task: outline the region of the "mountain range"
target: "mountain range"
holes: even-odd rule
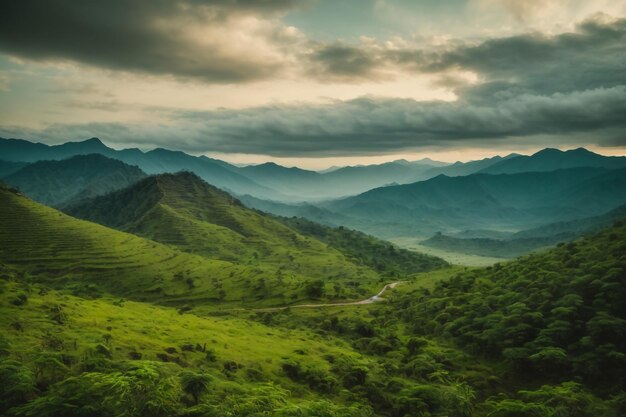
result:
[[[556,222],[571,221],[602,215],[626,202],[625,188],[626,158],[602,156],[581,148],[568,151],[545,149],[529,156],[514,154],[463,163],[446,164],[426,159],[412,162],[401,160],[375,165],[340,167],[324,172],[285,167],[272,163],[250,166],[236,166],[219,160],[162,149],[145,152],[136,149],[114,150],[94,138],[86,141],[50,146],[19,140],[0,139],[1,167],[7,174],[1,179],[42,203],[71,210],[73,214],[124,230],[141,231],[148,237],[171,244],[167,236],[184,235],[186,240],[200,241],[202,236],[226,234],[237,231],[215,222],[209,231],[202,232],[208,225],[182,232],[153,230],[134,216],[171,216],[193,223],[199,219],[171,211],[172,204],[156,204],[168,195],[153,179],[143,183],[137,181],[149,175],[186,170],[215,187],[208,194],[215,196],[222,190],[234,196],[246,206],[280,216],[305,218],[329,226],[347,226],[382,238],[415,237],[427,238],[440,231],[451,237],[462,232],[477,238],[492,238],[499,233],[510,234]],[[96,204],[87,200],[131,186],[124,194],[114,194]],[[241,247],[221,245],[226,260],[241,251]],[[120,218],[113,222],[113,200],[118,206],[124,202],[133,203],[131,208],[118,207]],[[187,245],[186,250],[217,254],[219,245],[211,249]],[[151,182],[153,188],[149,195],[142,188]],[[195,188],[190,188],[198,193],[210,186]],[[191,196],[175,195],[190,202]],[[343,194],[357,194],[352,196],[332,199]],[[224,193],[221,198],[225,201],[232,198]],[[244,253],[259,252],[259,247]],[[84,199],[87,205],[75,204]],[[557,238],[552,236],[546,241],[553,242]],[[180,238],[179,247],[185,247]]]
[[[626,157],[606,157],[581,148],[568,151],[546,149],[529,156],[512,154],[502,157],[498,156],[477,161],[461,162],[450,164],[431,160],[426,158],[416,161],[399,160],[382,164],[341,167],[321,172],[306,170],[294,167],[288,168],[272,163],[247,166],[238,166],[216,159],[159,148],[146,152],[136,149],[116,150],[106,146],[98,138],[52,146],[16,139],[0,139],[0,176],[6,176],[27,163],[43,160],[62,160],[76,155],[99,154],[136,166],[148,174],[155,174],[185,170],[192,171],[209,183],[239,196],[248,195],[255,198],[293,204],[299,202],[319,203],[325,200],[354,196],[381,186],[408,184],[433,178],[439,175],[454,176],[465,176],[477,173],[497,174],[502,173],[545,172],[557,169],[588,167],[615,169],[626,167]]]

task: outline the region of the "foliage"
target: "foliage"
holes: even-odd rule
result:
[[[339,226],[335,228],[326,226],[301,218],[294,217],[290,218],[283,217],[278,219],[285,224],[303,234],[320,240],[343,253],[350,259],[368,266],[383,274],[396,276],[428,271],[446,266],[446,262],[439,258],[408,250],[399,248],[390,243],[358,231]]]

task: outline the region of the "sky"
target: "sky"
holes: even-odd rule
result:
[[[145,150],[162,147],[215,157],[237,163],[258,163],[269,161],[311,168],[429,157],[445,161],[468,160],[513,152],[528,153],[546,147],[566,149],[583,146],[606,155],[626,155],[626,0],[107,0],[22,0],[3,3],[0,15],[0,136],[54,144],[96,137],[115,148],[138,147]]]

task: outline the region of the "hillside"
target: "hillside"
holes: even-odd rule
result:
[[[303,287],[288,278],[274,286],[271,269],[249,268],[180,252],[168,246],[70,217],[3,188],[0,192],[0,358],[0,413],[16,416],[99,415],[110,417],[127,413],[143,417],[231,416],[235,409],[241,416],[268,415],[283,417],[403,417],[410,415],[500,417],[575,415],[579,417],[619,417],[623,406],[624,344],[621,334],[626,317],[624,286],[626,226],[622,224],[554,250],[485,269],[455,267],[414,275],[384,296],[389,302],[370,305],[264,311],[241,309],[242,305],[269,306],[268,301],[244,302],[241,297],[259,296],[251,290],[267,277],[272,289],[283,294],[303,293]],[[341,247],[352,232],[317,229],[306,222],[299,226]],[[225,300],[218,301],[219,289],[225,290]],[[181,173],[196,185],[197,177]]]
[[[15,162],[0,160],[0,178],[7,176],[11,174],[28,165],[28,163],[24,162]]]
[[[206,183],[193,174],[182,172],[175,174],[166,174],[150,177],[128,188],[68,208],[67,212],[72,215],[178,247],[184,251],[197,254],[213,259],[221,259],[245,265],[269,266],[277,269],[279,277],[295,274],[317,279],[350,282],[356,287],[364,285],[369,289],[383,269],[361,260],[360,249],[369,238],[360,235],[338,247],[316,236],[302,233],[290,224],[286,225],[267,215],[248,209],[230,195]],[[437,258],[411,253],[396,261],[402,265],[401,272],[409,274],[433,269],[446,265]],[[335,296],[345,296],[335,291]]]
[[[390,243],[354,230],[341,227],[334,228],[318,224],[302,218],[283,218],[278,219],[293,229],[306,236],[310,236],[324,242],[343,253],[350,259],[357,263],[366,265],[381,273],[397,276],[409,275],[418,272],[442,268],[446,266],[445,262],[438,258],[399,248]]]
[[[405,306],[403,316],[417,331],[449,338],[467,350],[504,363],[511,374],[523,380],[543,381],[556,384],[576,379],[604,394],[613,393],[624,387],[626,371],[626,345],[622,336],[626,325],[626,258],[626,224],[618,221],[614,226],[588,237],[562,245],[548,252],[526,256],[515,261],[459,274],[448,281],[443,281],[428,293],[418,291],[403,298],[399,303]]]
[[[36,280],[43,276],[47,282],[83,294],[107,292],[138,300],[156,300],[160,303],[200,307],[209,309],[224,303],[247,304],[286,304],[312,298],[307,286],[323,277],[321,289],[313,295],[318,298],[359,299],[378,290],[380,286],[379,277],[373,270],[350,263],[338,252],[327,248],[321,243],[303,238],[301,249],[279,247],[272,253],[278,262],[287,265],[286,269],[280,268],[261,257],[247,259],[243,257],[235,263],[189,254],[162,244],[68,216],[6,189],[0,189],[0,196],[0,261],[21,267]],[[289,231],[287,237],[291,238],[296,233]]]
[[[18,188],[24,193],[35,200],[47,205],[58,207],[79,200],[92,197],[123,188],[145,177],[147,175],[137,167],[128,165],[120,161],[108,158],[98,154],[76,156],[58,161],[41,161],[30,164],[3,178],[6,183]]]
[[[18,272],[0,265],[0,381],[0,414],[38,417],[47,416],[113,416],[128,415],[148,417],[196,416],[200,410],[210,409],[213,416],[229,416],[236,409],[248,416],[257,415],[318,415],[352,417],[372,416],[371,408],[367,401],[343,405],[340,383],[354,369],[367,368],[372,376],[382,374],[382,370],[375,361],[360,354],[339,339],[323,340],[305,331],[277,329],[244,320],[211,318],[179,313],[174,309],[154,306],[149,304],[105,298],[94,300],[63,294],[43,286],[33,286],[17,278]],[[291,378],[283,369],[302,360],[306,353],[306,369],[302,370],[303,378]],[[20,406],[19,412],[7,409]]]

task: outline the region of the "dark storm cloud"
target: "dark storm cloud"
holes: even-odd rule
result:
[[[106,124],[74,125],[57,125],[40,132],[1,132],[15,136],[56,138],[60,141],[82,137],[99,136],[106,141],[150,147],[160,146],[180,149],[191,152],[212,152],[266,154],[277,156],[318,156],[359,155],[391,153],[428,147],[484,146],[491,147],[532,144],[537,141],[537,137],[549,135],[555,144],[595,144],[601,146],[626,146],[626,86],[615,87],[544,96],[526,94],[491,104],[465,104],[458,102],[422,102],[406,99],[385,99],[365,98],[317,106],[292,106],[206,112],[173,112],[161,126]]]
[[[425,71],[438,72],[454,69],[460,69],[474,71],[483,77],[487,82],[471,93],[473,98],[484,96],[490,99],[498,92],[507,91],[529,91],[546,94],[616,86],[626,84],[626,19],[604,22],[599,19],[590,19],[577,26],[577,31],[553,36],[547,36],[539,33],[489,40],[477,46],[459,48],[445,53],[430,62],[416,60],[415,65]]]
[[[255,50],[248,54],[236,54],[229,50],[228,38],[212,43],[198,35],[188,34],[188,29],[194,26],[207,29],[225,27],[225,33],[234,16],[253,13],[261,16],[291,8],[307,0],[59,0],[21,0],[4,2],[0,14],[0,50],[23,57],[34,59],[68,59],[105,68],[200,79],[211,82],[233,82],[259,79],[274,75],[281,64],[271,60],[253,59]],[[272,28],[266,28],[266,33],[252,33],[253,37],[267,37],[270,42],[284,41],[279,33],[272,33]],[[246,47],[239,38],[237,47]]]

